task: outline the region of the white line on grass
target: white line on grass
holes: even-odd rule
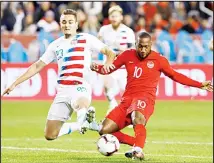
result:
[[[146,143],[157,144],[179,144],[183,145],[181,144],[192,145],[208,145],[212,146],[213,144],[213,142],[189,142],[173,141],[146,141]],[[1,138],[1,141],[15,141],[19,140],[20,142],[20,140],[29,141],[46,141],[45,138],[28,138],[24,137],[26,138]],[[89,142],[93,142],[97,140],[95,139],[87,139],[81,138],[83,139],[78,138],[74,138],[72,139],[68,139],[65,141],[79,141],[84,142],[82,141]],[[60,139],[60,138],[56,140],[58,141],[62,140]]]
[[[78,152],[85,153],[98,153],[98,151],[94,151],[82,150],[72,150],[64,149],[48,148],[25,148],[10,146],[2,146],[1,149],[15,150],[19,150],[36,151],[51,151],[56,152],[73,153],[80,153]],[[186,155],[170,155],[154,154],[144,154],[149,156],[166,157],[175,157],[190,158],[207,159],[213,159],[213,157],[212,156],[208,157],[210,156],[202,156]],[[125,153],[118,152],[116,153],[115,154],[123,155]]]

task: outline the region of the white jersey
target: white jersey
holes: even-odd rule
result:
[[[135,44],[135,35],[133,30],[127,26],[121,23],[117,30],[113,29],[112,25],[110,23],[109,25],[105,25],[101,27],[98,35],[102,37],[102,41],[108,46],[116,53],[119,53],[121,49],[124,50],[126,50],[128,47],[128,43]]]
[[[74,85],[74,83],[83,84],[90,84],[89,77],[90,72],[91,56],[93,52],[95,52],[99,53],[102,48],[106,46],[106,45],[97,38],[89,34],[83,33],[79,33],[69,39],[65,39],[64,36],[61,37],[56,40],[49,45],[46,51],[40,59],[42,61],[46,64],[48,64],[54,60],[55,59],[57,60],[58,66],[58,87],[64,88],[68,86],[69,85]]]

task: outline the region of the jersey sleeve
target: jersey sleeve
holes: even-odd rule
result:
[[[49,64],[50,63],[55,59],[56,59],[56,57],[55,53],[53,49],[53,44],[51,43],[48,47],[45,52],[40,58],[40,60],[44,62],[45,64]]]
[[[202,87],[202,83],[187,77],[187,76],[184,75],[175,71],[170,65],[168,61],[165,57],[161,56],[160,57],[160,68],[163,73],[170,78],[175,81],[181,84],[194,87],[200,88]]]
[[[104,32],[104,27],[101,27],[98,33],[98,37],[101,38],[99,37],[103,38]]]
[[[135,44],[135,35],[132,29],[128,30],[128,38],[127,42],[133,44]]]
[[[96,37],[92,35],[89,34],[88,37],[89,35],[89,39],[90,47],[91,51],[96,52],[100,52],[102,48],[106,47],[108,45],[106,45]]]
[[[97,70],[94,70],[97,72],[104,75],[109,74],[115,71],[125,64],[125,57],[127,56],[126,52],[127,54],[127,51],[124,51],[124,52],[117,56],[113,63],[113,64],[115,67],[112,71],[112,68],[109,73],[108,71],[108,73],[104,71],[103,66],[105,65],[98,65]]]

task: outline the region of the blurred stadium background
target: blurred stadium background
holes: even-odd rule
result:
[[[33,62],[37,60],[43,54],[49,43],[63,35],[60,31],[59,22],[60,15],[64,9],[69,8],[76,10],[78,14],[79,27],[78,31],[92,34],[97,36],[100,27],[109,23],[108,16],[108,10],[111,6],[119,4],[122,7],[124,15],[124,23],[135,31],[136,35],[139,31],[145,30],[151,33],[153,38],[153,49],[158,51],[169,59],[174,68],[188,76],[201,81],[206,80],[213,80],[213,53],[208,46],[209,42],[213,36],[213,2],[103,2],[1,2],[1,92],[18,77]],[[79,162],[83,163],[88,162],[126,162],[127,160],[121,155],[117,155],[109,159],[103,157],[97,154],[91,155],[89,151],[93,149],[94,152],[96,148],[94,141],[99,137],[96,133],[88,132],[87,138],[83,135],[81,138],[78,133],[70,136],[66,136],[59,140],[52,142],[46,142],[43,138],[43,130],[47,113],[52,100],[56,92],[57,65],[53,62],[39,74],[17,87],[10,95],[3,97],[2,110],[2,162],[8,163],[59,162]],[[185,87],[179,84],[176,84],[162,75],[157,94],[157,99],[162,100],[157,102],[156,112],[148,125],[148,145],[146,145],[145,150],[152,162],[201,162],[212,162],[213,141],[212,120],[213,94],[193,88]],[[103,83],[96,73],[91,73],[93,92],[93,104],[97,109],[97,119],[102,120],[105,115],[108,106],[103,93]],[[102,54],[92,56],[94,60],[102,60]],[[120,152],[127,150],[128,146],[122,146]],[[132,129],[126,129],[125,132],[132,133]],[[118,92],[118,100],[121,94]],[[43,100],[36,103],[35,100]],[[169,100],[180,100],[178,101],[167,101]],[[120,82],[125,82],[123,78]]]

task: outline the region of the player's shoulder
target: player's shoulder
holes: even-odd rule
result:
[[[156,51],[152,50],[151,51],[151,57],[155,58],[160,59],[163,57],[165,57],[160,53]]]
[[[124,55],[122,56],[126,55],[126,57],[130,58],[131,56],[135,56],[136,52],[136,49],[132,48],[124,50],[122,53],[118,54],[120,55]]]
[[[79,33],[75,36],[78,38],[80,37],[88,39],[86,38],[97,38],[97,37],[91,34],[87,33]]]
[[[164,63],[164,65],[167,61],[168,63],[168,59],[160,53],[152,50],[152,54],[150,58],[151,59],[153,59],[157,61],[160,65]]]
[[[110,24],[106,25],[104,25],[100,28],[100,32],[102,30],[103,31],[108,30],[112,28],[112,25]]]
[[[135,33],[134,32],[131,28],[124,24],[121,24],[121,28],[125,30],[126,31],[131,32]]]
[[[60,44],[62,44],[65,39],[64,40],[64,36],[62,36],[58,38],[49,44],[49,47],[55,47]]]

